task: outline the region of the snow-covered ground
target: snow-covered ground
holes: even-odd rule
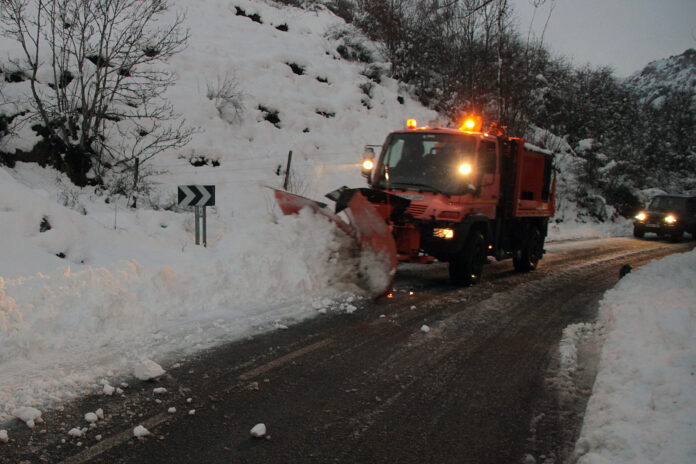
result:
[[[282,180],[275,171],[292,149],[297,191],[315,199],[340,185],[363,186],[358,164],[365,144],[380,144],[389,131],[400,128],[409,116],[425,122],[437,116],[411,99],[407,88],[386,77],[373,86],[369,99],[359,85],[369,83],[363,64],[345,61],[335,52],[346,24],[326,11],[304,11],[255,0],[240,2],[247,14],[259,13],[263,24],[235,14],[235,4],[220,0],[200,0],[188,12],[186,24],[192,34],[188,48],[171,62],[180,79],[167,95],[189,123],[203,129],[182,152],[163,153],[151,165],[162,173],[151,176],[154,208],[141,199],[139,210],[126,209],[124,198],[107,201],[102,191],[92,188],[79,190],[54,171],[20,163],[13,169],[0,167],[0,424],[18,407],[45,407],[87,392],[103,391],[150,358],[165,366],[188,353],[263,331],[281,329],[291,323],[329,311],[354,312],[364,294],[355,281],[355,264],[339,254],[345,241],[332,223],[307,213],[295,218],[280,215],[266,186],[281,186]],[[215,184],[216,206],[208,209],[208,248],[193,245],[193,212],[173,209],[177,184]],[[573,222],[574,205],[559,200],[563,222],[550,228],[550,239],[624,235],[630,230],[625,223],[602,225]],[[234,76],[245,110],[239,119],[218,110],[206,91],[227,76]],[[32,146],[32,132],[25,127],[15,139],[4,140],[4,149]],[[279,110],[280,129],[265,120],[259,106]],[[193,167],[187,160],[202,156],[221,165]],[[23,83],[4,86],[4,94],[20,93]],[[653,280],[649,271],[640,271],[629,277]],[[292,71],[289,62],[305,67],[302,76]],[[373,47],[377,66],[387,67]],[[13,47],[3,41],[3,51]],[[287,31],[275,29],[285,23]],[[693,257],[689,268],[694,276]]]
[[[696,463],[696,333],[696,250],[655,261],[627,275],[612,289],[606,293],[600,305],[599,324],[603,325],[607,334],[602,350],[598,374],[588,405],[580,438],[575,451],[579,464],[607,464]]]

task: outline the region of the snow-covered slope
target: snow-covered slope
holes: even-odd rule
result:
[[[651,62],[642,70],[634,74],[627,79],[627,83],[636,89],[642,97],[643,101],[658,104],[663,97],[670,91],[677,90],[692,90],[696,88],[696,49],[691,48],[680,54]],[[693,106],[696,110],[696,94],[693,101]]]

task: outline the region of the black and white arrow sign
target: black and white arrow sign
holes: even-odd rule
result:
[[[211,206],[215,205],[215,185],[209,185],[205,186],[199,185],[180,185],[178,188],[178,206]]]

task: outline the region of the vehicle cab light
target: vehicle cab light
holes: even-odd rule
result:
[[[669,224],[673,224],[677,222],[677,218],[676,217],[672,215],[669,215],[664,218],[664,221]]]
[[[449,239],[453,239],[454,235],[454,230],[449,228],[435,228],[433,231],[433,236],[438,238]]]
[[[647,215],[643,212],[641,212],[635,216],[635,220],[636,219],[639,221],[644,221],[647,217]]]

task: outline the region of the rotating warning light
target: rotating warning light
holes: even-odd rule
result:
[[[417,129],[417,123],[416,119],[408,119],[407,122],[407,127],[409,130],[413,130]]]
[[[482,120],[480,116],[467,116],[460,127],[460,130],[470,132],[479,132],[482,127]]]

